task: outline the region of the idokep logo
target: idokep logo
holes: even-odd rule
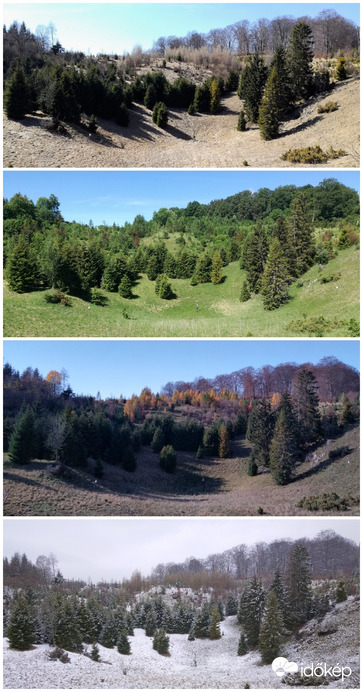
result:
[[[297,663],[293,662],[289,662],[286,658],[282,657],[277,657],[272,663],[272,668],[277,675],[281,677],[288,673],[297,673],[299,669]]]
[[[340,679],[343,681],[353,673],[349,666],[344,666],[336,665],[329,666],[325,663],[320,663],[316,665],[312,662],[311,665],[300,667],[300,675],[306,677],[327,677],[329,676],[336,680]],[[295,662],[289,662],[285,657],[277,657],[271,664],[274,672],[280,677],[284,676],[286,674],[299,672],[299,665]]]

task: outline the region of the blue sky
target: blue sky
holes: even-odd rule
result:
[[[87,223],[92,219],[95,226],[104,222],[122,224],[126,221],[132,222],[137,214],[143,214],[147,220],[152,218],[153,212],[163,207],[184,207],[191,201],[196,200],[202,203],[207,203],[214,199],[221,199],[247,189],[254,191],[264,187],[272,189],[282,185],[292,184],[299,186],[306,184],[318,185],[324,178],[333,177],[340,182],[359,191],[359,173],[355,171],[293,171],[240,171],[36,171],[16,171],[9,170],[4,172],[3,193],[7,199],[19,192],[36,202],[39,197],[55,194],[59,198],[61,212],[65,220]]]
[[[118,53],[129,52],[136,44],[140,44],[146,50],[152,47],[153,41],[162,36],[176,35],[183,36],[194,30],[204,34],[215,28],[222,28],[230,24],[246,19],[252,22],[262,17],[272,19],[279,16],[288,15],[296,18],[304,16],[316,17],[323,9],[332,9],[359,25],[359,3],[253,3],[137,3],[75,3],[71,2],[55,3],[30,3],[4,3],[3,8],[3,22],[8,27],[14,21],[24,22],[33,33],[39,25],[47,25],[51,20],[57,28],[57,38],[66,49],[80,50],[94,54],[99,52]]]
[[[74,392],[95,395],[100,391],[102,397],[123,395],[128,398],[133,393],[139,394],[146,385],[156,392],[169,381],[190,381],[199,376],[211,378],[219,374],[232,372],[247,366],[259,367],[267,364],[274,365],[287,362],[309,362],[316,363],[324,357],[333,356],[359,370],[359,342],[349,340],[287,340],[258,340],[254,341],[222,340],[185,341],[181,340],[120,340],[63,340],[4,340],[4,362],[8,362],[22,373],[27,367],[38,368],[44,378],[50,370],[60,371],[63,367],[68,372],[70,384]]]

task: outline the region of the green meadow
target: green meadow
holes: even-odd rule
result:
[[[233,262],[223,269],[224,281],[218,285],[206,284],[190,285],[190,279],[172,279],[171,283],[176,299],[163,300],[155,294],[155,282],[149,281],[144,273],[133,287],[133,299],[123,299],[116,293],[106,293],[109,303],[104,307],[97,306],[79,298],[71,296],[71,307],[45,303],[45,290],[21,294],[10,291],[5,283],[4,290],[4,337],[245,337],[296,337],[300,336],[339,337],[358,336],[359,308],[359,250],[356,245],[339,252],[324,269],[315,265],[289,287],[290,301],[276,310],[267,311],[263,308],[262,297],[258,294],[242,304],[239,299],[242,283],[247,273],[239,268],[239,262]],[[333,278],[325,283],[321,280]]]

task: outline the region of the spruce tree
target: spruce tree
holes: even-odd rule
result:
[[[277,485],[287,485],[291,480],[292,475],[298,456],[298,452],[296,442],[294,429],[291,429],[288,422],[284,411],[281,409],[275,428],[270,448],[270,465],[271,473]]]
[[[121,630],[117,641],[117,647],[118,653],[125,655],[129,655],[131,652],[131,648],[130,643],[127,636],[127,632],[125,630]]]
[[[195,619],[193,623],[193,636],[196,638],[209,638],[210,628],[210,614],[208,605],[204,605],[197,613]]]
[[[144,106],[150,110],[154,110],[153,109],[157,102],[157,95],[154,86],[151,84],[147,87],[144,99]]]
[[[273,310],[278,308],[289,300],[288,287],[290,280],[287,263],[282,251],[279,241],[276,237],[271,244],[262,279],[260,292],[263,297],[263,301],[264,309],[269,310]]]
[[[122,279],[120,283],[118,288],[118,292],[120,296],[126,299],[131,299],[132,297],[132,284],[127,274],[125,274]]]
[[[290,109],[292,105],[293,101],[291,82],[291,77],[288,64],[287,53],[283,46],[278,46],[275,51],[271,63],[271,69],[275,67],[277,80],[276,85],[276,103],[278,110],[279,119],[281,120]]]
[[[336,70],[336,78],[338,81],[342,81],[346,79],[347,79],[346,63],[346,59],[342,56],[338,58]]]
[[[33,457],[33,448],[35,424],[33,409],[29,406],[21,410],[15,423],[11,437],[10,437],[8,454],[10,459],[13,463],[22,464],[28,463]]]
[[[23,118],[29,110],[29,92],[25,73],[22,67],[18,65],[7,81],[4,93],[4,106],[7,117],[10,119],[18,120]]]
[[[230,594],[227,599],[226,608],[226,616],[238,615],[237,614],[238,606],[238,602],[236,597],[231,594]]]
[[[289,559],[286,571],[286,579],[285,584],[288,613],[287,622],[288,626],[292,629],[296,629],[308,620],[311,607],[311,562],[309,553],[307,548],[302,542],[297,542],[290,552]]]
[[[319,398],[317,392],[318,386],[317,381],[313,373],[309,370],[304,368],[297,374],[297,381],[294,393],[294,401],[301,442],[309,444],[318,441],[322,436],[322,429],[321,418],[319,408]]]
[[[286,621],[287,613],[287,604],[285,587],[282,578],[281,573],[279,568],[277,568],[274,574],[274,578],[270,587],[270,591],[274,591],[275,595],[276,595],[278,607],[283,617],[284,622]]]
[[[291,277],[296,276],[296,256],[292,244],[292,240],[289,226],[289,222],[287,218],[284,214],[280,214],[277,218],[271,235],[272,239],[278,239],[286,262],[287,264],[288,272]]]
[[[237,124],[237,131],[243,132],[246,131],[247,127],[247,122],[244,110],[242,109],[239,114]]]
[[[267,599],[266,610],[261,625],[259,640],[259,650],[261,654],[263,663],[267,664],[271,664],[274,659],[278,656],[283,637],[283,620],[282,615],[279,609],[276,595],[274,591],[270,591]]]
[[[292,31],[288,53],[288,62],[294,99],[297,101],[304,99],[311,95],[313,87],[313,72],[312,68],[313,54],[312,46],[313,44],[313,35],[310,26],[301,20],[295,26]]]
[[[15,244],[8,261],[6,269],[6,276],[10,289],[19,293],[30,292],[36,288],[38,281],[38,270],[36,257],[24,236],[20,236]]]
[[[223,279],[222,271],[223,267],[223,263],[221,257],[220,251],[215,251],[212,261],[211,276],[211,283],[215,285],[222,283]]]
[[[268,254],[269,246],[266,232],[261,223],[257,223],[253,230],[249,235],[246,240],[243,251],[243,265],[246,270],[248,284],[251,291],[257,293],[259,292]]]
[[[295,271],[294,276],[299,277],[312,266],[314,262],[315,249],[313,237],[313,227],[308,215],[308,198],[304,192],[293,199],[290,207],[289,224],[289,231],[290,241],[294,254],[294,267]]]
[[[10,647],[22,651],[30,649],[35,640],[35,621],[31,606],[25,598],[23,594],[20,593],[13,601],[11,609],[6,633],[9,640]]]
[[[160,467],[168,473],[172,473],[175,471],[177,458],[174,448],[170,445],[166,445],[161,449],[160,454]]]
[[[75,609],[70,601],[66,598],[61,605],[59,612],[55,640],[55,644],[61,648],[71,651],[82,651],[82,639],[76,615]]]
[[[248,440],[254,444],[255,459],[262,465],[269,466],[269,449],[273,433],[273,416],[269,402],[265,400],[260,401],[255,401],[249,418],[246,436]]]
[[[240,296],[240,302],[244,302],[248,301],[251,297],[250,289],[249,288],[248,282],[246,279],[242,284]]]
[[[228,431],[226,426],[223,422],[219,429],[219,448],[218,452],[219,454],[219,458],[228,458],[231,452],[230,447],[230,440]]]
[[[260,632],[260,628],[264,610],[266,596],[261,583],[255,575],[251,580],[241,599],[239,615],[239,619],[244,629],[249,647],[254,647],[258,644]]]
[[[210,111],[213,115],[214,114],[218,113],[220,110],[220,92],[218,82],[215,78],[213,78],[210,87]]]
[[[160,628],[155,631],[153,638],[153,649],[157,651],[160,655],[165,655],[169,654],[169,647],[170,639],[163,628]]]
[[[220,623],[219,625],[220,619],[220,615],[219,611],[217,607],[212,607],[210,615],[210,619],[209,638],[212,640],[221,639]]]
[[[151,443],[151,448],[154,453],[160,453],[165,444],[165,437],[163,432],[161,428],[158,426],[155,430]]]
[[[266,85],[261,104],[259,109],[258,124],[261,136],[264,140],[270,140],[276,138],[279,131],[281,112],[279,105],[278,94],[278,80],[276,68],[272,66]]]
[[[244,102],[244,109],[250,122],[257,123],[258,120],[259,110],[267,77],[267,68],[263,58],[257,53],[247,59],[247,63],[241,74],[237,94]]]
[[[98,662],[100,661],[100,657],[99,648],[96,642],[92,646],[92,648],[90,656],[93,661]]]
[[[337,603],[340,603],[346,601],[348,597],[344,579],[340,579],[338,582],[335,593],[335,599]]]
[[[248,646],[246,638],[244,632],[241,632],[240,638],[239,639],[237,656],[243,656],[248,653]]]
[[[156,617],[154,612],[151,608],[146,616],[145,625],[145,635],[149,637],[155,636],[154,635],[154,634],[157,628],[157,624]]]

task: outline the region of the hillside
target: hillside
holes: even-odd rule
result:
[[[169,122],[166,129],[161,129],[151,122],[151,111],[138,103],[129,111],[130,119],[128,127],[120,127],[110,120],[99,118],[99,129],[92,135],[80,126],[67,124],[67,136],[56,135],[46,129],[52,119],[38,111],[18,121],[8,120],[4,115],[4,148],[3,167],[57,168],[62,167],[93,168],[240,168],[245,165],[255,168],[265,168],[306,167],[306,164],[292,164],[281,159],[281,155],[289,149],[318,145],[325,151],[331,147],[346,150],[346,155],[326,163],[310,164],[314,168],[359,168],[359,80],[354,79],[337,84],[329,95],[321,94],[307,102],[297,118],[292,118],[283,123],[279,137],[270,141],[262,141],[257,125],[253,125],[245,132],[237,132],[237,119],[243,103],[234,92],[221,97],[221,114],[214,115],[200,113],[192,118],[181,108],[170,108]],[[334,113],[318,114],[318,106],[332,100],[337,101],[338,109]],[[165,72],[170,74],[173,68],[172,64]]]
[[[338,337],[357,336],[349,328],[350,319],[359,320],[359,253],[354,246],[338,253],[323,271],[316,264],[288,289],[292,299],[277,310],[268,311],[263,308],[262,297],[257,295],[243,304],[239,301],[241,286],[246,274],[240,270],[238,262],[232,262],[222,270],[226,279],[219,285],[206,284],[190,285],[190,279],[171,279],[171,285],[178,298],[174,300],[163,300],[155,295],[155,285],[142,273],[133,290],[134,299],[125,300],[116,293],[107,292],[108,302],[106,307],[98,306],[76,297],[72,297],[72,307],[48,304],[44,301],[44,290],[21,294],[10,291],[4,284],[4,337],[115,337],[278,337],[311,336]],[[321,278],[340,275],[338,280],[321,284]]]
[[[161,656],[152,649],[151,639],[145,636],[144,630],[135,629],[135,636],[131,637],[131,656],[121,656],[115,648],[109,650],[99,645],[101,661],[97,663],[82,655],[74,653],[69,653],[70,663],[63,664],[59,661],[50,661],[48,657],[49,645],[37,645],[25,652],[10,650],[6,639],[4,643],[4,687],[13,689],[86,688],[130,689],[145,688],[194,689],[198,688],[229,689],[243,688],[247,682],[251,688],[274,689],[290,689],[273,671],[270,665],[261,665],[259,652],[252,651],[244,656],[236,656],[240,631],[235,616],[229,616],[220,624],[222,636],[218,641],[202,640],[188,641],[186,635],[170,634],[170,656]],[[338,605],[320,621],[311,620],[300,631],[298,638],[290,638],[283,645],[281,655],[301,666],[318,665],[323,661],[329,666],[334,665],[350,667],[352,674],[343,681],[329,681],[329,687],[334,689],[359,688],[359,603],[354,596]]]
[[[349,509],[312,512],[296,505],[302,498],[334,492],[341,498],[357,497],[359,485],[359,427],[353,425],[342,435],[321,445],[297,467],[294,481],[286,486],[276,486],[266,469],[253,478],[247,475],[248,458],[251,446],[243,437],[235,438],[232,447],[233,457],[228,459],[210,458],[196,460],[194,453],[178,452],[177,471],[173,474],[165,474],[159,467],[158,456],[143,446],[137,457],[137,468],[132,474],[109,464],[104,464],[104,477],[96,481],[92,472],[93,462],[88,469],[69,469],[67,479],[56,478],[47,472],[49,461],[36,460],[22,466],[11,463],[5,454],[4,471],[4,514],[8,516],[213,516],[256,516],[260,507],[266,515],[292,516],[333,515],[347,516],[359,514],[359,506],[348,500]],[[329,452],[346,445],[350,453],[339,458],[329,459]]]

